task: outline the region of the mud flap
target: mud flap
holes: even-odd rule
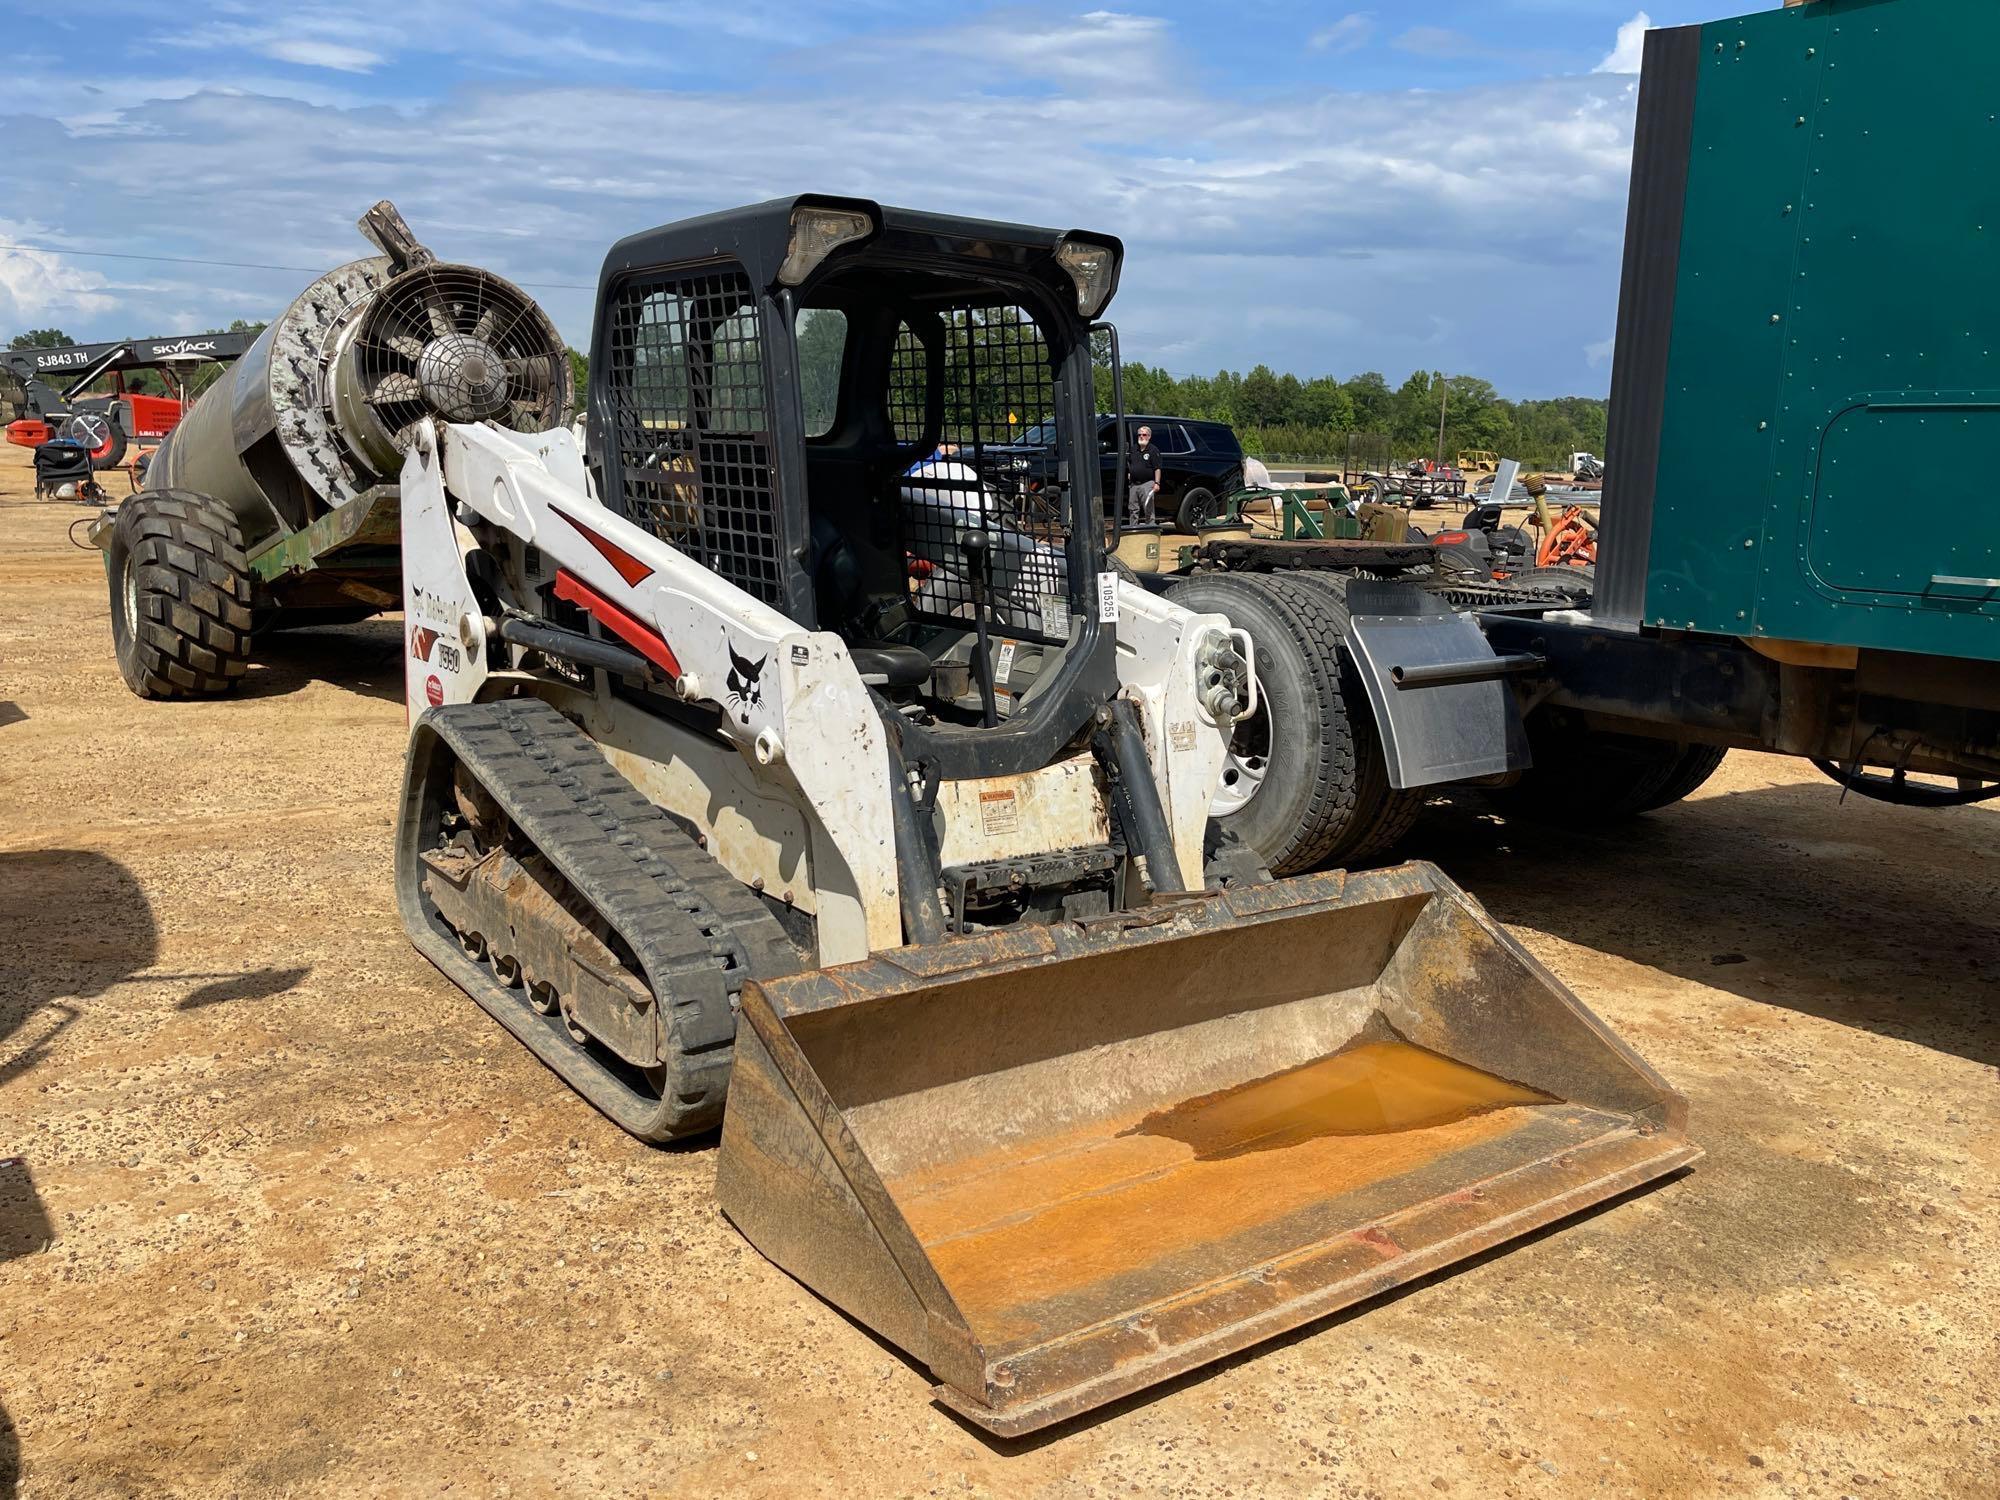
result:
[[[1536,658],[1497,656],[1473,618],[1436,595],[1406,584],[1358,579],[1349,582],[1346,599],[1352,620],[1346,644],[1361,672],[1384,751],[1390,783],[1399,790],[1526,769],[1531,761],[1519,707],[1507,678],[1540,665]]]
[[[1361,874],[1335,873],[1222,892],[1084,926],[1021,928],[880,955],[860,963],[746,986],[716,1183],[721,1208],[768,1258],[930,1367],[944,1403],[994,1433],[1019,1434],[1063,1420],[1448,1265],[1679,1168],[1700,1155],[1685,1137],[1685,1102],[1465,895],[1427,864]]]

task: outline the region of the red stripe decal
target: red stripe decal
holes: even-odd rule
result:
[[[664,638],[633,615],[567,571],[558,569],[554,591],[557,598],[576,604],[672,678],[677,679],[682,675],[682,669],[673,651]]]
[[[635,586],[654,574],[654,569],[575,518],[554,506],[549,506],[551,512],[570,525],[609,562],[628,586]]]

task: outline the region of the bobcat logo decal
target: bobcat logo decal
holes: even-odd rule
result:
[[[762,700],[761,675],[769,658],[768,654],[753,661],[739,654],[731,643],[725,642],[731,665],[724,681],[729,703],[736,711],[740,722],[747,726],[750,719],[749,710],[760,705]]]

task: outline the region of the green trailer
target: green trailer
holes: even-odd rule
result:
[[[1649,627],[1892,654],[1968,663],[2000,663],[2000,517],[1990,488],[2000,444],[2000,172],[2000,131],[1991,88],[1939,86],[1950,59],[2000,51],[2000,9],[1982,0],[1821,0],[1812,4],[1653,34],[1647,56],[1614,384],[1614,406],[1599,613]]]
[[[2000,122],[1989,89],[1947,80],[1950,60],[2000,55],[2000,7],[1987,0],[1819,0],[1728,20],[1649,33],[1639,100],[1594,591],[1589,603],[1474,605],[1475,640],[1415,583],[1359,578],[1332,584],[1301,570],[1272,575],[1259,668],[1296,661],[1302,724],[1276,724],[1284,696],[1270,692],[1237,757],[1257,778],[1219,789],[1218,807],[1277,870],[1388,847],[1424,786],[1472,782],[1521,815],[1605,821],[1664,809],[1701,785],[1732,747],[1807,757],[1845,790],[1908,805],[1951,805],[2000,795],[2000,503],[1991,487],[2000,433]],[[1313,693],[1306,669],[1331,640],[1337,650]],[[1295,816],[1260,806],[1274,791]]]
[[[2000,509],[1991,484],[2000,431],[2000,287],[1991,270],[2000,231],[2000,123],[1989,89],[1939,86],[1946,61],[2000,50],[2000,9],[1983,0],[1821,0],[1648,36],[1635,144],[1595,600],[1580,618],[1483,620],[1500,654],[1537,654],[1546,663],[1529,726],[1538,762],[1516,790],[1539,807],[1574,806],[1580,784],[1631,812],[1734,745],[1806,756],[1850,790],[1913,805],[1958,803],[1994,795],[2000,782]]]

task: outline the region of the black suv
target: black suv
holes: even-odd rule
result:
[[[1221,499],[1243,486],[1244,456],[1240,441],[1227,423],[1180,418],[1132,415],[1125,418],[1127,450],[1134,446],[1138,428],[1148,427],[1161,460],[1162,488],[1154,503],[1155,516],[1191,531],[1221,516]],[[1053,423],[1029,428],[1017,443],[985,446],[981,452],[987,478],[1005,487],[1018,484],[1034,490],[1053,478],[1055,447]],[[1107,415],[1098,416],[1098,440],[1107,513],[1123,514],[1123,496],[1113,496],[1118,458],[1117,418]]]

